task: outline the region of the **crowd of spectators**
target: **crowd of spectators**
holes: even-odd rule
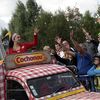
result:
[[[68,67],[71,71],[79,76],[78,79],[82,82],[81,83],[86,87],[87,91],[90,87],[91,86],[86,86],[86,78],[80,77],[80,76],[85,75],[90,76],[99,75],[100,73],[100,32],[98,35],[98,39],[96,40],[92,37],[90,33],[89,33],[83,28],[82,28],[85,38],[85,42],[83,43],[78,43],[74,38],[74,33],[72,30],[70,33],[70,40],[73,44],[73,46],[72,48],[70,44],[67,40],[63,40],[62,37],[58,36],[55,37],[55,49],[51,49],[50,46],[47,46],[48,49],[45,51],[49,51],[52,56],[53,54],[53,59],[57,61],[54,61],[54,63],[57,63],[62,65],[66,65],[66,67]],[[98,77],[98,85],[100,80]]]
[[[83,28],[82,28],[85,38],[85,42],[83,43],[79,43],[75,40],[74,33],[72,30],[69,35],[70,35],[70,41],[73,45],[73,48],[67,40],[63,40],[63,38],[59,36],[56,36],[54,42],[55,48],[53,49],[49,46],[45,46],[44,45],[43,50],[49,52],[52,58],[51,64],[52,63],[56,63],[61,65],[65,65],[75,74],[79,76],[78,78],[85,87],[86,83],[86,79],[79,77],[82,75],[95,76],[100,74],[100,32],[98,35],[98,39],[96,40],[92,37],[90,33],[88,32]],[[19,42],[21,38],[20,35],[16,34],[16,33],[12,35],[9,45],[10,48],[7,50],[7,54],[21,53],[25,52],[30,48],[37,45],[38,43],[38,37],[37,35],[39,31],[40,30],[36,29],[34,31],[34,41],[26,43],[21,43]],[[89,86],[86,86],[87,90]],[[98,80],[100,80],[99,78]]]

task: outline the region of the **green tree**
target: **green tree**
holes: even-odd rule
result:
[[[100,17],[100,5],[98,5],[98,9],[96,15],[98,15],[97,18],[95,16],[92,16],[90,12],[88,11],[85,12],[85,14],[81,14],[78,8],[71,8],[69,7],[65,10],[67,11],[59,11],[61,10],[56,11],[53,15],[51,12],[47,12],[45,11],[39,6],[38,5],[35,0],[28,0],[25,6],[20,0],[17,4],[17,6],[11,20],[9,24],[9,29],[11,32],[15,32],[19,33],[22,37],[22,41],[29,41],[33,40],[33,31],[35,27],[39,28],[40,29],[39,38],[39,43],[38,48],[43,48],[44,45],[50,45],[52,48],[54,45],[54,39],[56,35],[58,35],[62,36],[62,38],[67,40],[70,41],[69,38],[69,34],[71,30],[73,30],[75,34],[76,39],[80,42],[84,42],[84,37],[86,36],[83,37],[82,27],[83,27],[94,36],[100,31],[100,23],[97,22],[97,19],[98,18]]]
[[[52,37],[47,38],[49,37],[47,36],[50,35],[48,30],[49,24],[51,21],[53,15],[50,13],[46,12],[42,10],[41,11],[36,21],[35,26],[36,28],[37,26],[40,30],[39,39],[39,43],[38,47],[41,48],[45,45],[49,45],[48,40],[50,38]]]
[[[28,0],[26,4],[27,11],[28,25],[30,27],[32,27],[34,24],[36,20],[39,13],[41,7],[38,6],[35,0]]]
[[[67,32],[66,25],[67,27],[67,22],[63,11],[58,11],[57,14],[56,12],[54,16],[53,14],[51,21],[48,26],[48,28],[47,28],[49,33],[48,36],[48,42],[53,48],[54,44],[54,40],[55,36],[59,35],[60,36],[64,38],[66,37],[66,39],[68,35]],[[50,37],[52,38],[49,38]]]
[[[81,26],[82,16],[83,16],[80,12],[78,8],[72,8],[68,7],[65,13],[65,15],[67,22],[67,26],[66,27],[68,35],[72,29],[73,30],[75,34],[75,36],[78,41],[82,41],[83,40],[82,36],[81,32],[82,34]],[[78,37],[78,38],[77,39],[77,37]]]
[[[24,33],[25,33],[27,25],[27,23],[26,10],[24,4],[20,1],[18,1],[16,9],[9,24],[9,30],[10,28],[11,32],[15,32],[21,35],[22,37],[22,39],[26,40],[27,37],[26,37]]]
[[[86,11],[82,19],[82,23],[84,28],[95,37],[95,35],[97,31],[95,18],[91,15],[90,11]]]
[[[98,17],[100,17],[100,5],[98,5],[98,7],[96,15]]]

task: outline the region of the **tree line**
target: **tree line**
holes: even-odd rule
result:
[[[54,39],[56,35],[60,35],[63,39],[67,39],[69,42],[69,34],[71,30],[74,30],[76,39],[80,42],[83,42],[84,40],[84,35],[82,31],[82,27],[84,27],[87,31],[91,33],[94,38],[95,38],[100,31],[100,23],[96,20],[100,18],[100,5],[98,5],[98,7],[97,12],[93,15],[89,12],[91,11],[86,11],[85,14],[82,14],[77,7],[73,8],[68,7],[65,11],[59,10],[54,13],[44,11],[41,6],[38,5],[35,0],[27,0],[26,4],[25,5],[20,1],[17,2],[17,5],[15,10],[9,23],[9,30],[5,29],[2,29],[2,37],[8,32],[6,31],[11,31],[12,33],[16,33],[20,34],[22,38],[22,42],[27,41],[32,41],[33,37],[33,32],[35,27],[39,28],[40,32],[39,33],[39,42],[38,49],[41,49],[44,45],[48,45],[52,47],[54,46]]]

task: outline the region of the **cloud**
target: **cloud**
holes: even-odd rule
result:
[[[14,11],[15,11],[16,6],[16,2],[17,4],[18,0],[0,0],[0,31],[1,33],[1,28],[8,28],[8,24]],[[26,3],[27,0],[20,0],[24,3]]]
[[[44,10],[54,12],[59,9],[65,10],[68,6],[72,7],[72,8],[76,6],[77,8],[78,6],[80,10],[83,14],[86,10],[89,10],[93,13],[95,13],[97,9],[97,3],[100,3],[100,0],[36,0],[36,2],[40,5],[41,5]],[[18,2],[18,0],[0,0],[0,19],[3,20],[4,23],[9,23],[10,20],[12,15],[15,10],[16,6],[16,2]],[[25,4],[27,0],[19,0],[21,1]]]
[[[70,2],[70,0],[49,0],[49,1],[48,0],[36,0],[38,4],[41,5],[43,9],[45,9],[46,11],[51,11],[52,12],[52,11],[54,12],[55,11],[59,9],[62,9],[65,10],[65,8],[67,8],[67,6],[70,6],[74,4],[74,2],[71,2],[70,5],[68,4]],[[67,3],[66,3],[67,2]],[[67,4],[67,5],[66,4]]]
[[[99,3],[100,1],[100,0],[36,0],[36,2],[40,5],[47,11],[53,11],[53,12],[59,9],[63,9],[64,10],[69,6],[73,7],[76,6],[80,8],[80,11],[85,12],[83,11],[90,10],[91,12],[95,12],[97,7],[97,3]],[[16,2],[18,2],[18,0],[0,0],[0,17],[2,17],[7,16],[5,17],[9,16],[8,17],[10,16],[11,18],[11,16],[14,11],[16,7]],[[20,0],[25,4],[27,0]]]
[[[95,13],[97,9],[98,5],[99,1],[98,3],[99,0],[98,1],[96,0],[79,0],[81,1],[76,4],[79,6],[81,12],[86,12],[84,11],[89,10],[93,13]]]
[[[15,8],[16,8],[16,3],[18,2],[18,0],[0,0],[0,19],[4,20],[6,22],[8,23],[13,13],[15,11]],[[21,0],[23,3],[26,3],[27,0]],[[8,17],[8,18],[7,18]],[[7,20],[8,19],[8,20]]]
[[[6,16],[10,16],[14,10],[16,6],[16,0],[0,0],[0,17]]]
[[[96,12],[97,8],[97,3],[100,3],[100,0],[36,0],[38,4],[42,6],[46,11],[55,11],[59,9],[65,10],[68,6],[72,7],[76,7],[75,6],[80,8],[80,10],[83,14],[86,10],[90,10],[92,13]]]
[[[1,29],[8,28],[8,24],[4,22],[4,21],[0,19],[0,35],[1,33]]]
[[[0,18],[0,28],[2,25],[2,28],[6,27],[7,29],[7,23],[6,23],[2,20]]]

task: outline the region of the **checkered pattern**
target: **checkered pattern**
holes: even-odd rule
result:
[[[4,69],[2,65],[0,65],[0,100],[5,100],[6,97],[4,96],[6,96],[5,91],[5,82],[4,77],[5,79]]]
[[[28,91],[30,91],[26,84],[26,80],[29,79],[43,76],[48,75],[56,74],[57,73],[66,72],[68,69],[66,67],[58,65],[50,64],[44,64],[42,65],[35,65],[26,67],[20,68],[14,70],[8,71],[6,77],[7,75],[7,79],[17,80],[21,85],[22,83],[22,85],[26,91],[27,94],[29,98],[32,98],[32,95],[28,93],[31,93]]]
[[[65,98],[59,100],[100,100],[100,93],[88,92],[83,92],[70,96],[69,96]]]
[[[40,65],[34,65],[26,67],[20,68],[13,70],[7,72],[7,76],[11,76],[19,78],[24,81],[26,81],[28,79],[35,78],[43,76],[50,75],[63,72],[66,72],[68,69],[63,66],[51,64],[44,64]]]
[[[31,97],[32,98],[32,95],[28,94],[31,93],[28,91],[30,91],[26,84],[26,80],[28,79],[44,76],[58,73],[65,72],[68,70],[66,67],[58,65],[46,64],[42,64],[44,65],[35,65],[26,67],[20,68],[13,70],[7,72],[7,76],[9,76],[6,78],[16,80],[20,83],[21,83],[25,90],[29,98]],[[61,100],[100,100],[100,95],[99,93],[87,92],[83,92],[70,96],[60,99]],[[49,96],[38,98],[34,99],[36,100],[45,100],[45,98],[50,98],[51,96],[52,95],[47,95]],[[71,89],[74,90],[82,88],[83,86],[75,88]],[[60,93],[60,92],[57,94],[65,93],[68,91],[64,91]],[[32,100],[33,100],[33,99],[29,99]],[[56,93],[55,95],[57,95]],[[4,100],[3,98],[2,100]]]

